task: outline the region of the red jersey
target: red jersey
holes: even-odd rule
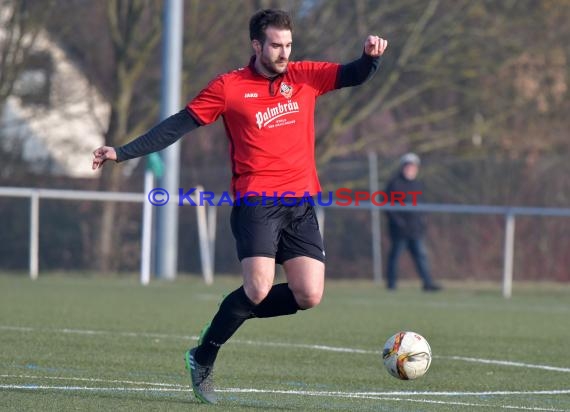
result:
[[[299,197],[307,194],[314,195],[321,190],[315,163],[315,144],[314,117],[316,97],[335,89],[340,64],[317,62],[290,62],[286,72],[270,80],[256,72],[253,57],[249,66],[218,76],[188,104],[187,108],[202,125],[213,123],[222,115],[229,143],[232,166],[232,191],[242,196],[247,192],[254,192],[260,195]]]

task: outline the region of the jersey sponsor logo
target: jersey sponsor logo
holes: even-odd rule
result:
[[[246,93],[244,94],[244,98],[256,98],[258,97],[258,93],[254,93],[255,92],[251,93]]]
[[[256,122],[259,129],[266,126],[278,118],[291,113],[297,113],[300,111],[298,103],[294,101],[289,100],[286,104],[279,103],[274,107],[269,107],[263,112],[257,112],[255,116],[256,116]]]
[[[282,82],[280,88],[280,92],[286,99],[290,99],[292,95],[293,91],[293,87],[292,86],[287,84],[284,82]]]

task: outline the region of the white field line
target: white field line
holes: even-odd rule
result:
[[[450,396],[499,396],[522,395],[563,395],[570,394],[570,389],[546,390],[512,391],[414,391],[352,392],[330,391],[309,391],[269,389],[241,388],[222,388],[217,390],[218,392],[241,393],[260,393],[283,394],[293,394],[323,396],[353,396],[357,397],[364,396]],[[75,381],[107,383],[120,383],[130,385],[134,385],[154,387],[158,386],[167,388],[189,390],[189,385],[184,385],[172,383],[162,383],[141,381],[123,380],[114,380],[98,378],[47,376],[20,374],[2,374],[0,378],[21,379],[35,379]],[[27,386],[37,386],[35,385],[24,385]]]
[[[253,393],[315,396],[379,400],[387,401],[409,402],[476,407],[500,409],[512,409],[533,411],[556,412],[568,412],[568,410],[550,408],[518,406],[514,405],[498,405],[467,402],[434,400],[430,399],[413,399],[407,398],[391,397],[398,394],[405,396],[421,394],[420,392],[379,392],[365,393],[304,391],[282,390],[244,389],[237,388],[219,389],[218,392],[237,393]],[[51,390],[74,391],[109,392],[190,392],[189,388],[142,387],[100,387],[78,386],[58,386],[27,384],[29,385],[4,384],[0,384],[0,389],[25,390]],[[570,391],[532,391],[524,392],[524,394],[559,394],[559,392],[570,393]],[[519,392],[500,392],[507,394],[515,394]]]
[[[529,407],[514,405],[501,405],[483,404],[466,402],[462,402],[454,401],[456,402],[422,399],[410,399],[402,398],[380,397],[366,397],[362,399],[373,399],[387,401],[396,401],[411,402],[429,404],[451,405],[456,406],[474,407],[499,409],[507,409],[531,411],[550,412],[570,412],[566,409],[545,408],[539,407]]]
[[[365,354],[371,354],[380,355],[380,351],[369,350],[352,348],[340,347],[336,347],[324,345],[306,344],[293,343],[277,342],[267,342],[235,339],[230,342],[241,344],[259,346],[282,347],[289,347],[307,349],[320,350],[325,351],[346,353]]]
[[[539,365],[523,363],[519,362],[505,361],[484,359],[467,357],[455,356],[443,356],[440,358],[448,359],[479,363],[490,364],[519,367],[539,369],[546,370],[562,372],[570,372],[570,368],[562,367],[558,367],[543,365]]]
[[[8,330],[24,332],[45,332],[50,333],[73,334],[93,336],[94,335],[105,335],[129,337],[139,338],[143,337],[148,338],[169,339],[192,340],[197,340],[198,336],[181,335],[165,334],[141,332],[130,332],[114,331],[96,330],[74,329],[65,328],[61,329],[37,328],[0,325],[0,330]]]
[[[151,392],[189,392],[189,388],[175,388],[153,387],[99,387],[77,386],[55,386],[31,384],[1,384],[0,389],[36,390],[57,390],[70,391],[117,392],[142,392],[146,391]]]
[[[89,336],[98,335],[122,336],[139,338],[144,337],[149,338],[191,340],[197,340],[198,336],[165,334],[141,332],[129,332],[94,330],[72,329],[50,329],[0,325],[0,330],[9,330],[25,332],[43,332],[85,335]],[[278,342],[269,342],[235,339],[231,339],[231,343],[259,346],[280,347],[299,348],[344,353],[367,354],[380,354],[380,351],[322,345]],[[570,367],[558,367],[547,365],[533,364],[518,362],[456,356],[433,356],[437,359],[447,359],[478,363],[519,367],[552,371],[570,373]]]
[[[60,380],[67,381],[80,381],[89,382],[112,383],[117,383],[131,385],[137,385],[158,386],[178,388],[188,388],[188,385],[173,384],[167,383],[148,382],[127,380],[112,380],[97,378],[66,377],[58,376],[21,375],[2,374],[0,378],[32,379]]]
[[[421,399],[394,397],[394,396],[427,395],[452,396],[468,396],[463,395],[459,392],[357,392],[353,393],[337,392],[295,391],[269,390],[246,389],[233,388],[224,390],[231,393],[261,393],[284,394],[294,394],[312,396],[320,396],[344,398],[351,398],[390,401],[397,401],[421,403],[463,406],[470,406],[500,409],[511,409],[535,411],[562,412],[569,412],[569,410],[561,409],[534,407],[528,407],[512,405],[499,405],[452,401],[445,401],[429,399]],[[561,391],[531,391],[523,393],[525,394],[542,394],[546,395],[563,394],[569,394],[570,390],[563,390]],[[487,392],[466,392],[465,394],[477,396],[478,395],[483,395]],[[501,391],[496,394],[506,395],[517,394],[517,392]],[[222,388],[219,392],[224,392]]]
[[[463,406],[470,406],[505,409],[513,409],[534,411],[565,412],[564,410],[548,408],[529,407],[510,405],[490,405],[465,402],[455,402],[427,399],[398,398],[393,396],[419,396],[484,396],[541,395],[551,395],[570,394],[570,390],[513,391],[462,392],[425,392],[413,391],[365,392],[311,391],[277,390],[232,388],[218,389],[219,392],[234,393],[250,393],[316,396],[348,398],[385,400]],[[6,384],[0,385],[0,389],[29,390],[49,390],[107,392],[189,392],[189,388],[185,385],[127,380],[109,380],[97,378],[64,377],[27,375],[0,375],[0,378],[35,379],[81,381],[107,383],[117,383],[146,386],[151,387],[99,387],[77,386],[57,386],[30,384]]]
[[[460,392],[456,391],[396,391],[374,392],[351,392],[329,391],[308,391],[286,390],[247,389],[239,388],[227,388],[216,390],[220,392],[241,393],[261,393],[284,394],[295,394],[325,396],[341,396],[364,397],[402,396],[440,396],[444,397],[451,396],[499,396],[522,395],[563,395],[570,394],[570,389],[552,390],[518,391],[464,391]]]

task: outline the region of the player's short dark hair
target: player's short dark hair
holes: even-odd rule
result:
[[[280,29],[288,30],[292,31],[292,20],[289,14],[283,10],[271,9],[264,9],[258,11],[251,17],[249,25],[250,35],[250,40],[257,40],[264,44],[266,37],[265,30],[270,26]]]

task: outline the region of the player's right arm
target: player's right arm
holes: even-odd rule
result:
[[[96,149],[93,153],[92,169],[95,170],[101,167],[108,160],[113,160],[119,162],[147,155],[154,152],[159,151],[174,143],[187,133],[197,128],[201,125],[190,113],[186,108],[171,116],[164,120],[144,134],[125,145],[118,147],[103,146]]]

